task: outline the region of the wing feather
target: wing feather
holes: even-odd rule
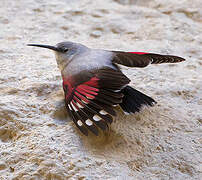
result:
[[[170,55],[163,55],[151,53],[135,52],[127,52],[117,51],[113,51],[114,55],[114,57],[112,60],[113,63],[121,64],[125,66],[132,67],[145,67],[150,64],[170,63],[176,63],[180,62],[185,61],[185,59],[181,57]]]
[[[86,80],[85,80],[85,73],[82,71],[82,81],[83,82],[79,83],[79,76],[73,77],[69,80],[65,79],[63,83],[65,94],[65,98],[66,106],[74,122],[79,129],[84,135],[88,135],[88,130],[92,132],[93,134],[98,135],[100,129],[104,131],[108,128],[108,123],[112,123],[113,119],[112,116],[115,116],[116,114],[112,106],[122,103],[123,94],[121,93],[121,89],[131,81],[119,70],[117,70],[110,68],[104,68],[102,69],[97,69],[91,72],[90,80],[89,77],[89,72],[86,72]],[[78,80],[74,83],[75,79]]]

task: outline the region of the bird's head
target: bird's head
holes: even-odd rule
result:
[[[62,42],[57,44],[54,46],[38,44],[28,44],[28,46],[34,46],[44,48],[50,49],[54,51],[55,53],[56,60],[59,68],[62,71],[65,66],[70,63],[73,58],[79,53],[83,52],[87,47],[83,45],[76,43],[71,42],[69,41],[65,41],[67,42]]]

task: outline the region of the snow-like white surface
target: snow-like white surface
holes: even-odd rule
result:
[[[103,1],[77,0],[53,0],[49,1],[21,0],[16,1],[8,0],[1,0],[0,13],[0,179],[13,179],[17,180],[32,179],[136,179],[201,179],[202,167],[202,140],[201,135],[202,107],[202,4],[200,0],[191,1],[187,0],[172,1],[150,0],[107,0]],[[62,84],[60,74],[56,64],[54,54],[49,50],[25,46],[29,43],[41,43],[53,45],[66,40],[82,43],[90,47],[116,50],[143,51],[177,55],[186,58],[186,62],[175,64],[151,65],[143,69],[131,68],[123,68],[124,73],[130,77],[132,81],[131,85],[137,89],[153,97],[158,103],[155,107],[144,109],[140,114],[127,116],[120,112],[112,124],[110,132],[97,139],[93,136],[83,137],[72,123],[64,108]]]

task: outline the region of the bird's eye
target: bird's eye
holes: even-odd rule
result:
[[[68,48],[64,48],[63,51],[64,53],[68,51]]]

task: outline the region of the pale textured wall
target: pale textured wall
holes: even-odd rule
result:
[[[94,1],[86,0],[79,1],[55,0],[50,1],[40,0],[0,0],[0,7],[0,180],[5,179],[23,180],[32,179],[136,179],[199,179],[202,172],[202,141],[201,137],[202,107],[202,7],[200,0],[191,1],[187,0],[171,1],[151,0],[147,1],[117,0]],[[146,109],[139,114],[132,116],[126,116],[120,113],[113,123],[111,132],[98,138],[81,136],[65,112],[63,100],[63,93],[60,74],[52,52],[44,49],[35,48],[26,46],[27,43],[38,43],[55,44],[65,40],[69,40],[83,43],[94,48],[100,48],[135,51],[145,51],[183,56],[187,61],[179,64],[169,65],[155,65],[142,69],[134,69],[124,68],[124,72],[132,79],[132,86],[153,97],[158,103],[154,108]]]

